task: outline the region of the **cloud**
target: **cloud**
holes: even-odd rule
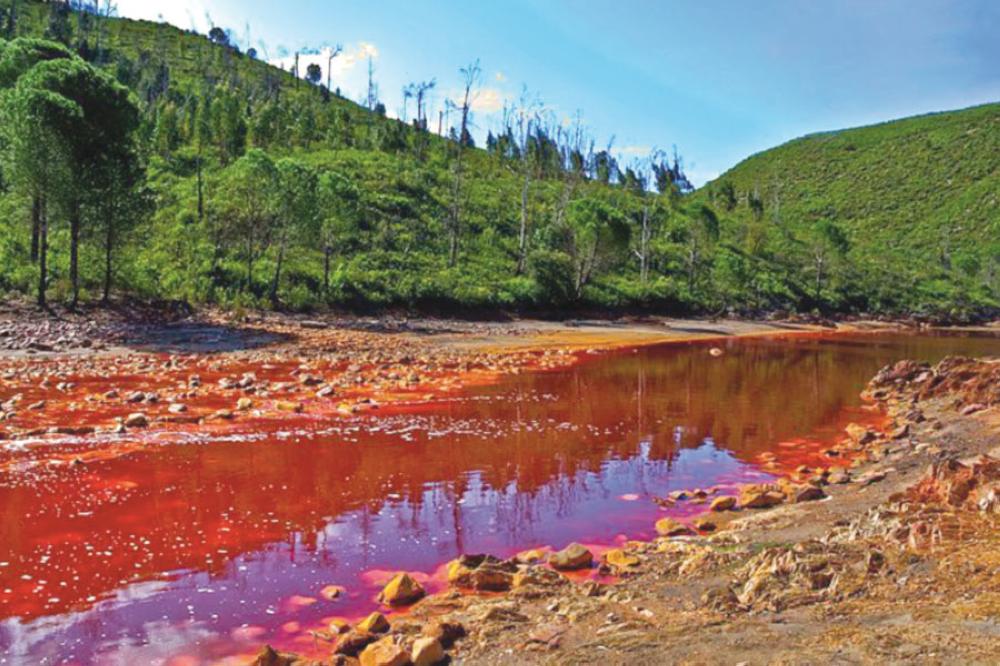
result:
[[[502,110],[507,99],[504,93],[500,89],[489,87],[485,87],[480,89],[479,93],[474,100],[472,106],[473,110],[485,113],[496,113]]]
[[[322,83],[326,83],[328,75],[334,88],[353,89],[358,87],[366,76],[365,69],[368,59],[377,60],[379,56],[379,50],[375,44],[362,41],[347,47],[331,61],[330,56],[334,50],[330,47],[326,47],[317,52],[299,52],[299,75],[304,77],[310,64],[317,64],[322,72]],[[295,61],[295,53],[283,53],[277,58],[271,59],[270,63],[287,71],[293,68]]]
[[[624,156],[635,157],[645,157],[651,154],[653,150],[649,145],[626,145],[617,149],[617,152]]]

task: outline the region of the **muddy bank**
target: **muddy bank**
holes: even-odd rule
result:
[[[882,431],[849,426],[842,441],[829,450],[830,465],[822,469],[800,469],[784,483],[744,490],[738,497],[719,503],[700,537],[681,526],[663,524],[660,538],[598,554],[573,546],[544,564],[545,553],[525,553],[510,561],[468,556],[449,565],[452,591],[420,599],[406,614],[373,617],[362,627],[334,626],[316,639],[328,643],[332,656],[326,663],[420,663],[425,652],[464,663],[700,663],[995,663],[999,655],[1000,532],[996,529],[1000,506],[1000,419],[995,412],[1000,360],[947,359],[934,367],[905,361],[880,372],[865,393],[888,416]],[[575,584],[573,571],[599,565],[609,578]],[[255,659],[257,664],[309,663],[265,650]],[[695,489],[673,501],[691,501],[700,495]],[[388,590],[386,613],[392,610],[393,589]]]
[[[214,309],[194,310],[183,303],[127,303],[104,307],[83,307],[75,311],[58,308],[42,311],[27,303],[9,302],[0,306],[0,358],[9,358],[75,354],[87,356],[135,351],[155,353],[212,353],[245,351],[267,347],[308,347],[332,331],[411,339],[450,350],[525,351],[531,350],[605,348],[651,344],[670,341],[839,330],[883,330],[902,327],[911,323],[868,320],[835,322],[805,318],[757,320],[678,318],[654,316],[552,320],[508,318],[498,321],[385,314],[371,317],[344,314],[302,315],[275,313],[254,313],[238,315]]]

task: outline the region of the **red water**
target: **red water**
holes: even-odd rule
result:
[[[630,538],[652,538],[654,521],[665,514],[685,519],[704,511],[706,505],[680,502],[667,510],[655,501],[674,490],[717,487],[719,495],[799,466],[831,464],[821,452],[849,421],[873,421],[879,417],[859,403],[858,392],[881,365],[900,358],[938,359],[949,353],[1000,354],[1000,341],[986,337],[859,335],[799,339],[731,341],[721,359],[709,356],[707,344],[671,345],[595,356],[567,370],[521,374],[418,409],[323,420],[292,415],[206,433],[193,428],[169,436],[147,435],[142,447],[122,447],[136,435],[61,440],[31,447],[10,443],[2,449],[0,483],[0,664],[209,664],[253,651],[262,643],[322,656],[330,650],[309,633],[337,617],[355,618],[374,609],[379,584],[398,569],[422,574],[430,590],[442,589],[441,566],[460,553],[487,552],[503,556],[537,545],[560,548],[573,540],[603,548]],[[63,459],[116,448],[117,452],[74,467]],[[327,585],[342,585],[348,593],[332,602],[320,594]],[[126,379],[108,377],[108,385],[122,386]]]

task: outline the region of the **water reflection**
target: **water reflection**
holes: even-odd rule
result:
[[[430,574],[460,552],[512,553],[536,545],[561,546],[572,540],[605,545],[621,538],[651,536],[652,523],[665,511],[651,500],[678,489],[731,485],[769,477],[757,465],[761,453],[775,452],[784,466],[819,463],[821,447],[849,421],[872,417],[858,405],[857,392],[881,365],[904,356],[936,360],[949,353],[984,354],[1000,351],[997,341],[986,337],[870,336],[731,342],[722,358],[709,358],[706,345],[679,345],[609,354],[564,371],[516,376],[468,396],[405,415],[371,416],[320,424],[303,421],[241,439],[160,447],[58,473],[37,487],[6,480],[0,490],[0,612],[0,648],[17,663],[157,662],[182,653],[209,660],[268,642],[302,651],[314,645],[306,631],[332,616],[356,615],[369,610],[382,572],[404,569]],[[350,592],[335,603],[319,597],[320,589],[335,582]],[[671,511],[681,517],[703,510],[683,503]]]

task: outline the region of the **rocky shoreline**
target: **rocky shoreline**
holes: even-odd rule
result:
[[[991,663],[997,658],[1000,567],[1000,460],[987,455],[1000,450],[1000,422],[991,408],[1000,402],[1000,361],[948,358],[935,366],[905,361],[881,370],[863,394],[887,415],[883,430],[850,425],[843,440],[829,449],[830,466],[820,469],[800,469],[779,483],[744,488],[738,497],[713,498],[709,514],[697,528],[665,519],[656,526],[660,537],[650,542],[630,542],[598,556],[577,543],[557,553],[527,552],[505,561],[485,554],[464,556],[448,565],[449,592],[428,596],[411,576],[400,572],[381,595],[386,614],[375,613],[354,627],[340,623],[315,637],[328,646],[330,658],[316,661],[265,649],[251,662],[256,666],[307,664],[422,665],[451,660],[457,663],[663,663],[869,662]],[[603,577],[579,582],[572,572],[594,567]],[[706,501],[705,490],[693,489],[672,501]]]

